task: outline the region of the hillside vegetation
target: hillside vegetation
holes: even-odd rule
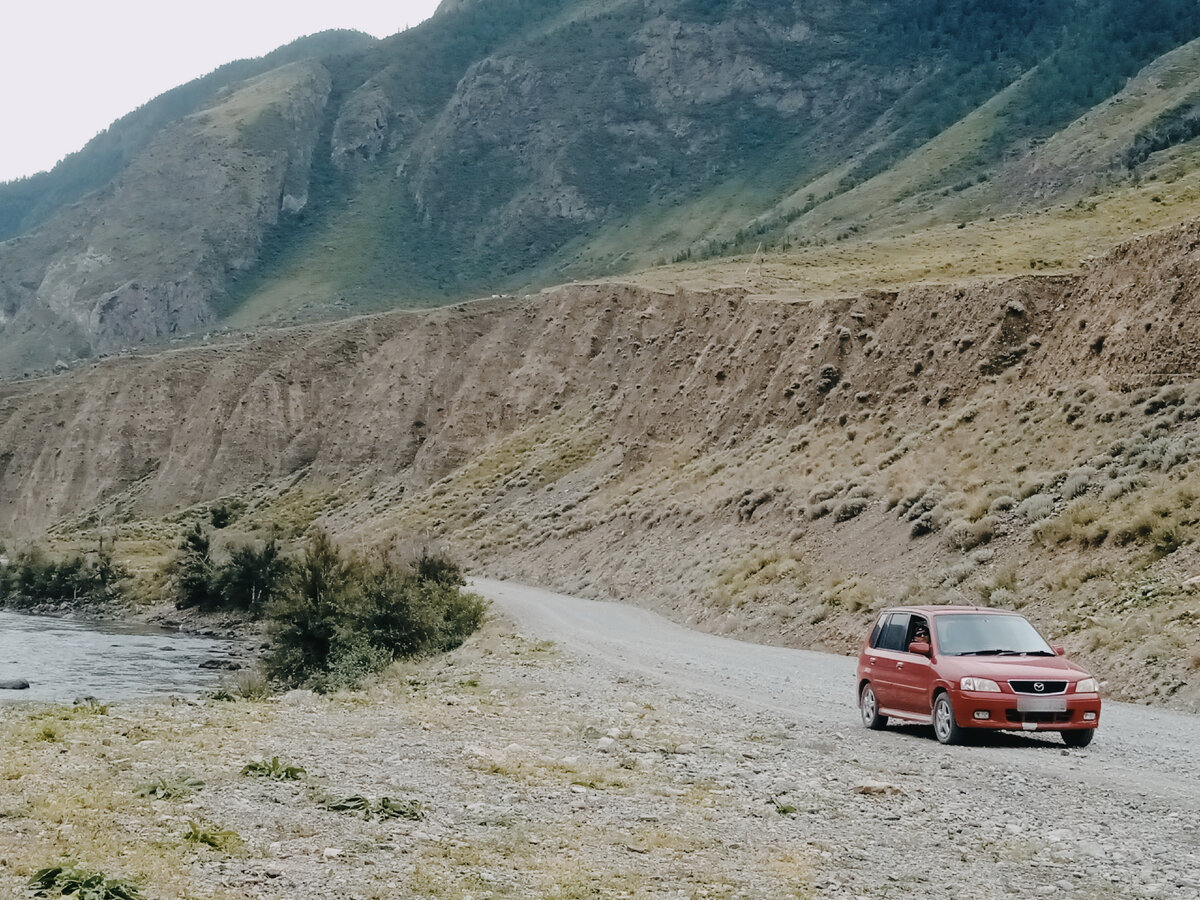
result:
[[[1069,271],[1131,234],[1186,220],[1195,213],[1198,8],[1187,0],[1081,2],[950,0],[776,3],[763,0],[553,0],[481,0],[447,5],[429,21],[380,43],[346,32],[311,37],[260,60],[229,65],[134,112],[47,175],[0,187],[0,273],[0,372],[37,371],[61,360],[169,341],[220,328],[248,329],[402,306],[420,307],[577,279],[634,275],[644,285],[732,285],[808,299],[872,286],[1042,270]]]

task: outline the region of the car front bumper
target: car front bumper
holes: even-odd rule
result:
[[[1029,695],[1001,692],[951,691],[951,698],[957,724],[963,728],[984,728],[998,730],[1051,731],[1094,729],[1100,724],[1101,700],[1098,693],[1064,694],[1048,696]]]

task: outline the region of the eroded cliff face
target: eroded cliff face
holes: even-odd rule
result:
[[[68,359],[163,341],[203,329],[217,317],[213,304],[233,276],[253,266],[266,230],[306,205],[310,170],[323,110],[330,91],[330,75],[319,63],[294,63],[253,80],[162,134],[106,189],[88,202],[65,210],[32,235],[0,244],[0,369],[43,368],[57,358]]]
[[[58,377],[7,384],[0,443],[5,449],[0,525],[9,534],[32,534],[131,490],[137,511],[159,513],[303,470],[315,479],[336,480],[367,473],[423,485],[444,476],[487,446],[559,410],[580,410],[605,429],[605,444],[651,455],[659,445],[735,446],[759,430],[937,415],[939,410],[1002,380],[1018,396],[1094,379],[1116,386],[1161,372],[1192,372],[1200,347],[1200,226],[1195,224],[1121,248],[1078,279],[1032,277],[958,287],[921,287],[815,304],[785,304],[747,297],[739,291],[667,294],[616,285],[570,286],[520,299],[486,301],[428,313],[393,313],[326,326],[279,331],[247,342],[102,361]]]

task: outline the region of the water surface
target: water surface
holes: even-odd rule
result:
[[[0,691],[0,702],[19,700],[70,702],[81,696],[93,696],[103,702],[172,693],[194,696],[219,685],[222,672],[199,668],[203,661],[228,658],[234,644],[230,641],[187,635],[143,625],[36,616],[0,610],[0,682],[21,679],[30,681],[30,690]]]

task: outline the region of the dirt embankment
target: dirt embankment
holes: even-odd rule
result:
[[[1192,565],[1189,517],[1181,518],[1164,554],[1143,546],[1154,528],[1130,538],[1075,534],[1078,501],[1098,504],[1081,530],[1110,515],[1138,515],[1104,493],[1109,482],[1131,479],[1123,496],[1183,508],[1169,489],[1189,490],[1194,466],[1187,398],[1165,402],[1175,419],[1144,419],[1142,406],[1160,385],[1193,381],[1200,342],[1200,223],[1124,246],[1077,277],[1033,277],[958,286],[923,286],[808,305],[747,298],[741,291],[659,293],[628,287],[573,285],[527,298],[494,300],[428,313],[397,313],[268,334],[242,342],[103,362],[53,378],[8,384],[0,397],[0,532],[19,541],[90,513],[110,524],[155,518],[193,504],[230,496],[269,507],[283,489],[325,492],[329,501],[311,513],[336,533],[365,539],[410,534],[447,541],[486,570],[589,594],[627,596],[715,630],[741,631],[786,643],[847,647],[868,611],[888,599],[920,592],[1049,604],[1038,616],[1077,633],[1076,648],[1102,659],[1121,650],[1085,636],[1134,620],[1113,599],[1147,589],[1145,634],[1176,628],[1152,618],[1159,607],[1192,614],[1185,595],[1153,593],[1166,580],[1177,587]],[[1138,676],[1146,694],[1186,698],[1192,662],[1175,642],[1152,653],[1170,665]],[[1064,518],[1062,541],[1035,533],[1036,522]],[[1152,445],[1161,435],[1177,441],[1168,466]],[[1054,621],[1065,604],[1091,620]],[[1070,473],[1085,470],[1082,489],[1063,489]],[[1045,513],[1015,505],[1040,496]]]
[[[1008,372],[1015,389],[1042,390],[1099,376],[1112,384],[1149,382],[1154,374],[1193,373],[1200,350],[1200,224],[1121,248],[1081,278],[1033,277],[956,287],[922,287],[816,304],[783,304],[747,299],[739,292],[664,294],[617,286],[570,286],[522,300],[490,301],[429,313],[402,313],[362,318],[320,328],[287,330],[242,343],[109,360],[64,375],[4,386],[0,440],[5,448],[0,525],[8,533],[32,533],[138,485],[140,511],[160,512],[311,467],[312,477],[339,478],[367,469],[427,483],[469,458],[477,448],[567,405],[586,404],[613,420],[612,442],[648,445],[684,438],[721,446],[766,425],[786,427],[843,415],[852,420],[943,405]]]

